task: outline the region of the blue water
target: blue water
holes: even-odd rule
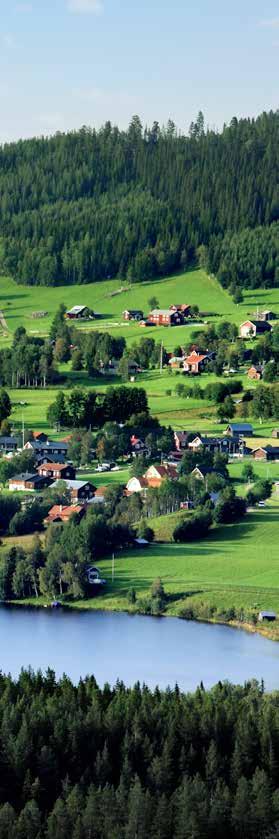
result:
[[[140,616],[130,616],[123,613],[58,611],[15,608],[2,606],[0,610],[0,669],[16,677],[22,667],[45,670],[50,666],[60,677],[64,672],[75,682],[89,674],[93,674],[101,687],[106,681],[113,685],[119,677],[127,685],[132,685],[138,680],[153,688],[158,684],[162,689],[177,682],[182,690],[194,690],[202,680],[207,689],[221,679],[240,684],[251,678],[263,679],[268,690],[279,688],[279,645],[258,635],[222,626],[183,621],[175,618],[155,618]]]

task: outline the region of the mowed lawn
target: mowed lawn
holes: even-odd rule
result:
[[[163,340],[167,349],[172,349],[175,344],[188,340],[193,324],[173,329],[159,328],[143,329],[137,324],[125,324],[122,320],[122,311],[127,308],[141,308],[147,316],[149,309],[148,300],[153,296],[157,297],[161,308],[167,308],[172,304],[183,302],[198,305],[201,311],[207,313],[205,320],[218,321],[222,318],[238,324],[254,311],[257,306],[279,308],[279,296],[278,289],[245,292],[243,304],[236,305],[228,293],[220,285],[216,279],[197,269],[175,275],[165,279],[127,286],[125,280],[111,280],[79,286],[41,287],[30,287],[16,284],[11,278],[1,277],[0,290],[0,308],[3,312],[8,328],[8,337],[1,337],[1,347],[10,342],[12,334],[18,326],[23,325],[30,334],[39,335],[47,335],[55,313],[62,302],[70,309],[73,305],[87,305],[101,315],[101,319],[90,324],[86,323],[81,328],[106,330],[117,336],[124,335],[128,344],[143,335],[153,334],[157,340]],[[47,317],[40,319],[32,319],[32,313],[36,311],[46,311]]]
[[[179,614],[182,605],[189,605],[195,602],[208,602],[220,608],[229,606],[256,608],[275,608],[279,613],[279,503],[274,497],[267,508],[248,513],[243,522],[229,526],[224,526],[212,531],[209,537],[196,543],[182,545],[170,544],[154,544],[146,549],[129,551],[115,556],[115,577],[112,583],[112,564],[110,559],[98,562],[98,566],[107,581],[106,592],[95,599],[78,606],[97,608],[127,608],[127,593],[131,587],[135,587],[138,598],[148,594],[151,584],[156,577],[160,576],[170,599],[167,609],[169,614]],[[173,525],[178,520],[175,515]]]

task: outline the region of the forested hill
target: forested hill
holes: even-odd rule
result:
[[[207,268],[221,274],[223,284],[272,285],[278,282],[279,156],[279,112],[263,114],[255,120],[234,118],[220,134],[205,130],[202,114],[192,126],[188,136],[179,135],[172,121],[162,130],[156,122],[151,129],[143,131],[139,118],[134,117],[127,131],[122,131],[108,123],[99,131],[89,128],[48,139],[34,139],[3,146],[0,150],[0,231],[4,244],[3,268],[19,281],[31,284],[52,285],[94,281],[118,275],[135,283],[193,263],[197,247],[202,244],[210,248],[202,253]]]

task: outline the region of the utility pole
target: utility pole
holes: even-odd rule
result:
[[[24,448],[25,440],[25,433],[24,418],[23,411],[22,414],[22,448]]]
[[[115,556],[113,552],[112,557],[112,582],[114,582],[115,568]]]

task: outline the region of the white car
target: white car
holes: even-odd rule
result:
[[[265,501],[259,501],[258,504],[259,507],[264,507],[266,506]]]
[[[107,463],[102,463],[104,464],[99,464],[96,469],[97,472],[105,472],[110,470],[110,465]]]
[[[120,469],[119,465],[116,465],[112,467],[111,470],[113,472],[120,471]]]

